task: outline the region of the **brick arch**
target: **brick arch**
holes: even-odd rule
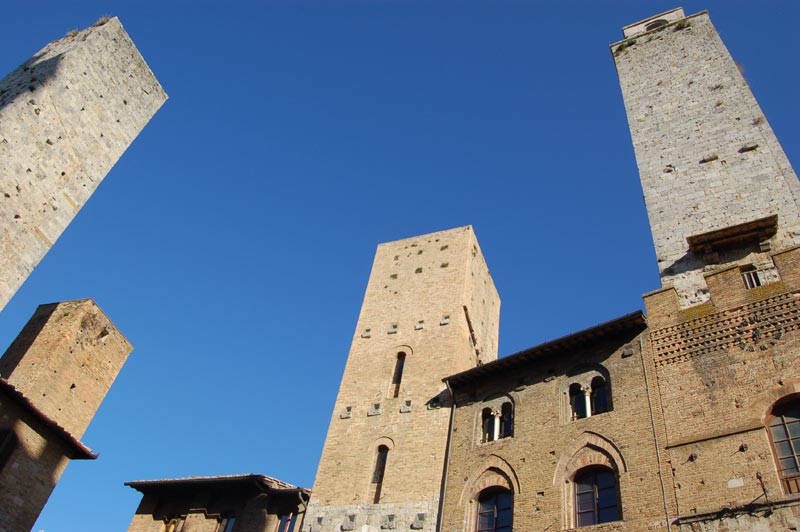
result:
[[[398,345],[394,347],[390,351],[391,355],[394,356],[400,352],[404,352],[408,356],[413,355],[413,349],[410,345],[401,344],[403,345]]]
[[[617,490],[619,490],[619,477],[622,473],[627,472],[627,465],[617,446],[611,440],[597,433],[587,431],[582,433],[562,455],[557,466],[553,481],[554,486],[560,483],[562,492],[562,527],[567,528],[574,527],[575,489],[573,480],[578,472],[588,467],[599,466],[611,469],[617,474]]]
[[[591,465],[603,465],[611,468],[620,473],[627,472],[627,465],[619,449],[612,441],[597,433],[586,431],[579,435],[572,445],[566,449],[559,460],[553,479],[554,486],[562,481],[568,483],[574,476],[575,472],[584,467]]]
[[[766,425],[770,419],[772,410],[778,401],[788,396],[800,393],[800,379],[787,379],[780,385],[769,389],[755,396],[750,403],[748,411],[749,417],[754,421]]]
[[[458,504],[464,508],[464,521],[467,525],[466,531],[475,529],[475,525],[477,510],[477,503],[480,493],[489,488],[496,487],[508,489],[514,499],[520,492],[520,486],[518,477],[513,467],[502,457],[492,454],[487,457],[478,467],[474,468],[463,488]]]
[[[468,501],[474,501],[480,492],[489,487],[496,486],[508,488],[515,495],[520,494],[520,483],[516,472],[509,462],[497,455],[493,454],[487,457],[478,467],[474,468],[463,488],[459,502],[460,505],[464,505]]]

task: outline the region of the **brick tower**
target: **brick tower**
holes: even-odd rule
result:
[[[450,414],[450,400],[442,378],[497,358],[500,301],[471,225],[380,245],[377,250],[354,337],[339,390],[305,520],[303,532],[328,532],[350,530],[408,529],[434,531],[437,521]]]
[[[754,283],[759,275],[770,281],[772,267],[768,252],[800,244],[800,185],[782,149],[747,84],[705,12],[686,17],[680,7],[622,28],[625,40],[612,45],[645,198],[663,286],[675,286],[683,308],[709,300],[703,274],[729,264],[754,264]]]
[[[0,502],[0,530],[26,531],[31,528],[70,459],[92,459],[98,457],[79,441],[133,348],[92,299],[40,305],[32,318],[0,359]]]

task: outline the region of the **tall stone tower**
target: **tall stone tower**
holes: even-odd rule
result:
[[[167,98],[165,93],[117,18],[102,19],[94,26],[52,42],[0,82],[0,225],[0,311],[66,228],[112,167]]]
[[[497,358],[499,298],[471,226],[379,245],[377,250],[357,326],[344,372],[303,527],[304,532],[393,529],[433,531],[436,525],[450,418],[450,399],[442,378]]]
[[[683,308],[708,300],[708,290],[702,274],[727,266],[746,263],[755,265],[754,280],[771,281],[773,267],[768,252],[800,244],[800,185],[784,153],[747,84],[705,12],[686,17],[680,7],[623,28],[624,40],[611,46],[622,89],[663,285],[676,288]]]

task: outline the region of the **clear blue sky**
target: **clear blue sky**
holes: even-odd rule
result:
[[[620,91],[608,45],[620,39],[622,26],[676,6],[661,0],[558,2],[467,1],[183,2],[43,2],[33,8],[20,1],[5,2],[0,19],[0,72],[5,75],[49,42],[104,15],[118,15],[170,97],[0,317],[0,343],[9,344],[39,303],[92,296],[136,347],[83,440],[101,455],[98,461],[71,463],[34,530],[53,532],[124,532],[138,503],[138,493],[122,485],[126,480],[257,472],[310,488],[377,243],[467,224],[474,225],[502,299],[500,352],[505,355],[641,308],[641,294],[660,286]],[[791,160],[798,163],[800,2],[681,2],[688,14],[707,9],[754,91]]]

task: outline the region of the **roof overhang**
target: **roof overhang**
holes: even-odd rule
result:
[[[702,254],[719,251],[727,248],[736,247],[748,244],[758,244],[767,240],[777,233],[778,221],[778,214],[762,218],[712,231],[687,237],[687,241],[690,250],[696,254]]]

